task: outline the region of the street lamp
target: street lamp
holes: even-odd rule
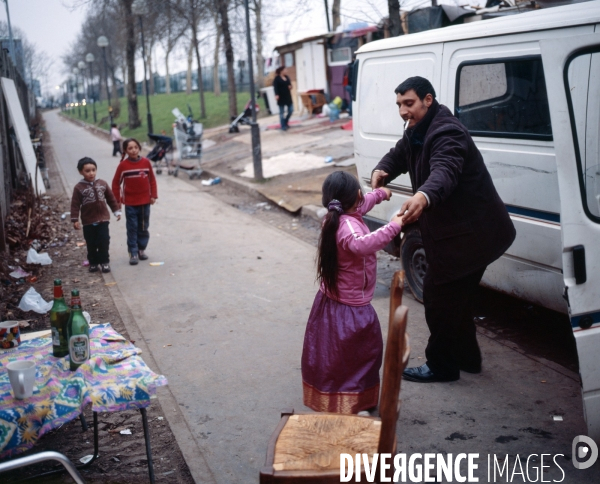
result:
[[[96,97],[94,85],[93,70],[93,62],[95,61],[95,57],[92,53],[88,53],[85,58],[86,62],[88,63],[90,72],[91,90],[91,96],[89,96],[92,100],[93,111],[93,115],[94,123],[98,122],[97,121],[97,115],[95,105]]]
[[[256,121],[256,112],[255,89],[253,75],[252,44],[250,30],[250,18],[248,0],[244,0],[244,4],[246,16],[247,42],[248,54],[248,60],[249,76],[251,100],[251,111],[252,115],[251,128],[251,134],[253,158],[254,178],[257,180],[263,180],[262,163],[259,127]]]
[[[105,77],[105,81],[107,93],[108,111],[109,113],[110,123],[111,127],[113,123],[112,112],[112,108],[111,97],[109,88],[108,83],[108,72],[106,56],[106,48],[109,44],[108,38],[104,36],[100,36],[97,40],[97,45],[102,49],[104,65]]]
[[[86,101],[87,96],[86,82],[85,73],[86,63],[83,61],[79,61],[78,64],[79,71],[80,71],[82,75],[82,79],[84,95],[85,95],[84,100],[86,100],[85,104],[84,105],[84,116],[87,121],[88,116],[87,109],[87,99]]]
[[[146,57],[142,17],[148,14],[148,8],[145,0],[135,0],[132,5],[133,14],[138,16],[139,20],[141,37],[144,77],[146,99],[147,107],[147,120],[148,132],[149,134],[153,132],[152,116],[151,114],[149,96],[149,86],[147,74]]]
[[[81,113],[79,99],[79,79],[78,77],[79,73],[79,69],[75,66],[72,70],[72,71],[75,76],[75,97],[78,110],[78,117],[81,118]]]

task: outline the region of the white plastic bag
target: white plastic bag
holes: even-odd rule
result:
[[[48,253],[42,253],[38,254],[34,248],[30,248],[27,254],[27,263],[31,264],[35,264],[48,265],[52,264],[52,261]]]
[[[43,299],[39,293],[32,287],[23,295],[23,296],[18,306],[20,310],[27,311],[34,311],[40,314],[44,314],[48,312],[52,307],[54,301],[47,302]]]

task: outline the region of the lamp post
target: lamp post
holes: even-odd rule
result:
[[[93,70],[93,63],[96,59],[92,53],[88,53],[85,58],[85,59],[89,66],[90,75],[91,89],[92,92],[90,97],[92,101],[94,123],[98,122],[97,121],[97,115],[95,105],[96,97],[94,85]]]
[[[251,128],[251,134],[253,158],[254,178],[257,180],[263,180],[262,163],[259,127],[256,121],[256,112],[255,89],[253,75],[252,46],[250,30],[250,18],[248,0],[244,0],[244,4],[246,16],[247,41],[248,55],[248,66],[251,100],[251,111],[252,115]]]
[[[78,110],[78,117],[81,118],[81,112],[79,100],[79,79],[78,74],[79,76],[79,71],[78,67],[73,67],[72,71],[75,76],[75,97]]]
[[[143,24],[143,16],[148,14],[148,8],[145,0],[135,0],[132,5],[133,14],[138,16],[139,20],[141,37],[142,55],[143,61],[145,90],[147,109],[147,125],[149,134],[153,132],[152,114],[151,113],[149,97],[149,86],[147,74],[146,57]]]
[[[100,36],[97,40],[97,45],[102,49],[104,65],[105,77],[105,81],[107,93],[107,98],[109,116],[111,127],[113,123],[112,112],[112,108],[111,97],[109,88],[108,83],[108,72],[106,56],[106,48],[109,44],[108,38],[104,36]]]
[[[85,73],[86,63],[83,61],[79,61],[78,64],[79,71],[81,72],[82,76],[82,80],[84,96],[83,102],[84,108],[84,116],[86,120],[88,119],[87,104],[87,99],[86,78]],[[89,82],[88,85],[89,87]]]

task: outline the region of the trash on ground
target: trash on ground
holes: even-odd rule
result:
[[[169,347],[173,345],[171,344],[167,344],[162,347],[164,348]]]
[[[120,459],[117,457],[112,457],[111,460],[113,460],[115,462],[120,462]]]
[[[548,381],[545,380],[541,380],[541,383],[545,383]]]
[[[86,243],[84,242],[77,242],[76,245],[78,247],[82,247],[86,245]]]
[[[88,326],[91,322],[91,318],[90,314],[86,311],[83,311],[82,313],[88,324]]]
[[[172,474],[176,471],[174,470],[170,470],[172,471],[163,472],[162,475],[165,476]]]
[[[202,180],[201,183],[202,185],[207,186],[215,185],[220,183],[221,181],[220,177],[216,177],[214,178],[210,178],[206,180]]]
[[[325,163],[329,163],[333,162],[333,157],[331,156],[327,156],[324,160]]]
[[[122,435],[132,435],[132,433],[130,429],[124,429],[126,430],[121,430],[120,433]]]
[[[160,416],[156,418],[158,419],[156,420],[164,420],[164,417]]]
[[[125,430],[128,430],[128,427],[124,426],[121,426],[114,429],[109,429],[108,432],[111,433],[118,433]]]
[[[29,320],[20,320],[22,321],[18,321],[19,327],[22,328],[26,328],[30,326]]]
[[[261,202],[256,204],[256,207],[261,208],[267,207],[269,205],[268,202]]]
[[[69,214],[70,216],[70,212],[65,212],[61,215],[61,219],[64,220],[66,219]]]
[[[27,264],[33,264],[48,265],[52,264],[52,260],[48,253],[43,253],[39,254],[32,246],[27,253]]]
[[[117,282],[109,282],[111,283],[106,283],[105,286],[112,286],[117,284]]]
[[[23,278],[30,276],[31,276],[31,273],[27,272],[24,270],[19,266],[17,266],[15,270],[9,274],[12,277],[16,279]]]
[[[34,283],[38,281],[38,277],[36,276],[32,276],[27,278],[27,282]]]
[[[82,266],[87,267],[85,266],[89,266],[89,262],[88,260],[84,260],[83,262],[82,260]]]
[[[553,418],[554,421],[563,421],[563,416],[559,415],[554,415]]]
[[[39,252],[41,250],[42,246],[39,240],[37,239],[36,239],[31,242],[31,248]]]
[[[94,457],[93,455],[87,455],[81,458],[80,457],[80,462],[84,464],[86,464],[91,461]]]
[[[160,266],[164,265],[164,262],[152,262],[148,264],[151,266]]]
[[[31,286],[29,289],[23,296],[19,303],[18,307],[23,311],[34,311],[40,314],[44,314],[48,312],[51,308],[53,304],[53,301],[47,302],[43,299],[41,295]]]

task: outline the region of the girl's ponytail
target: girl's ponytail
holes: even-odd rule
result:
[[[357,179],[346,172],[338,171],[330,174],[326,179],[323,185],[322,203],[328,210],[322,225],[319,241],[317,260],[317,280],[323,285],[329,296],[336,300],[340,299],[337,282],[338,272],[337,231],[339,227],[341,214],[355,205],[361,187]]]

